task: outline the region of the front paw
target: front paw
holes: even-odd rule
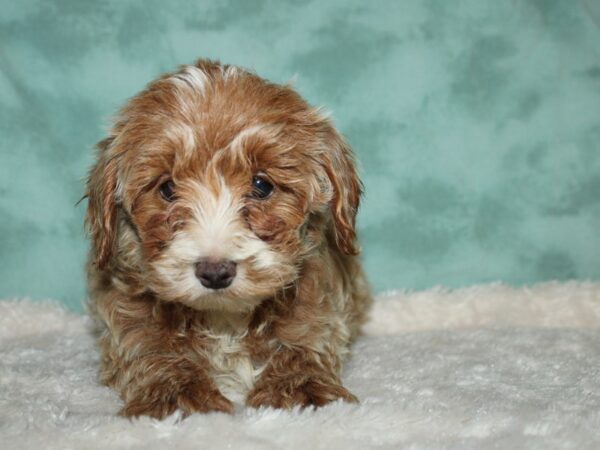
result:
[[[124,407],[120,410],[120,415],[127,417],[149,416],[158,419],[163,419],[178,410],[182,412],[184,418],[195,412],[203,413],[212,412],[218,412],[233,413],[234,405],[216,389],[190,383],[186,385],[166,388],[160,385],[155,385],[136,390],[126,401]]]
[[[308,406],[319,407],[331,402],[341,399],[347,402],[354,403],[358,403],[358,399],[344,387],[339,384],[318,378],[303,378],[291,377],[278,380],[261,380],[253,390],[249,394],[246,400],[247,405],[253,407],[267,406],[275,408],[283,408],[287,409],[297,406],[306,407]]]

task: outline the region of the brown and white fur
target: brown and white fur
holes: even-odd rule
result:
[[[181,67],[178,72],[162,76],[129,101],[119,113],[107,138],[98,144],[98,156],[87,183],[88,208],[86,222],[92,243],[88,271],[91,313],[100,322],[101,381],[117,390],[124,399],[123,416],[149,415],[161,419],[179,409],[182,413],[217,411],[232,412],[234,403],[282,408],[325,404],[338,399],[354,402],[357,398],[341,385],[340,370],[351,340],[357,335],[372,299],[357,255],[355,221],[361,189],[350,148],[328,120],[288,86],[272,84],[243,69],[201,59],[194,65]],[[237,269],[230,286],[216,289],[204,287],[197,275],[199,261],[230,261]],[[272,192],[264,198],[257,196],[252,182],[258,176],[272,185]],[[164,197],[165,183],[171,183],[173,197]]]

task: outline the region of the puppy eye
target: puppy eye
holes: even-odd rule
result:
[[[265,199],[270,196],[274,189],[273,185],[263,177],[259,176],[254,176],[252,180],[252,185],[253,189],[252,196],[259,199]]]
[[[168,180],[163,183],[159,186],[159,191],[161,195],[166,201],[171,202],[175,199],[175,195],[174,190],[175,186],[173,181],[172,180]]]

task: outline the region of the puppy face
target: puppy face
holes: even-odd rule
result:
[[[288,87],[271,84],[244,70],[207,61],[199,61],[196,65],[183,67],[179,72],[162,77],[130,101],[120,113],[109,137],[99,144],[99,157],[88,182],[89,201],[87,222],[93,243],[93,258],[98,269],[121,274],[122,278],[132,278],[164,300],[181,302],[195,308],[234,311],[245,311],[294,282],[301,274],[302,262],[325,245],[333,245],[344,253],[356,253],[354,223],[361,189],[350,150],[329,122]]]

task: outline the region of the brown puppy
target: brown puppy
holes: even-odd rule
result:
[[[243,69],[202,60],[159,78],[127,103],[118,115],[108,137],[99,143],[97,164],[92,168],[87,187],[88,207],[86,223],[93,243],[88,268],[91,311],[102,327],[99,343],[102,353],[101,381],[119,391],[124,401],[123,416],[149,415],[160,419],[178,410],[184,413],[233,410],[233,403],[282,408],[312,405],[319,406],[338,399],[357,401],[340,383],[341,364],[372,300],[357,254],[355,242],[355,219],[361,192],[351,150],[328,120],[289,87],[270,83]]]

